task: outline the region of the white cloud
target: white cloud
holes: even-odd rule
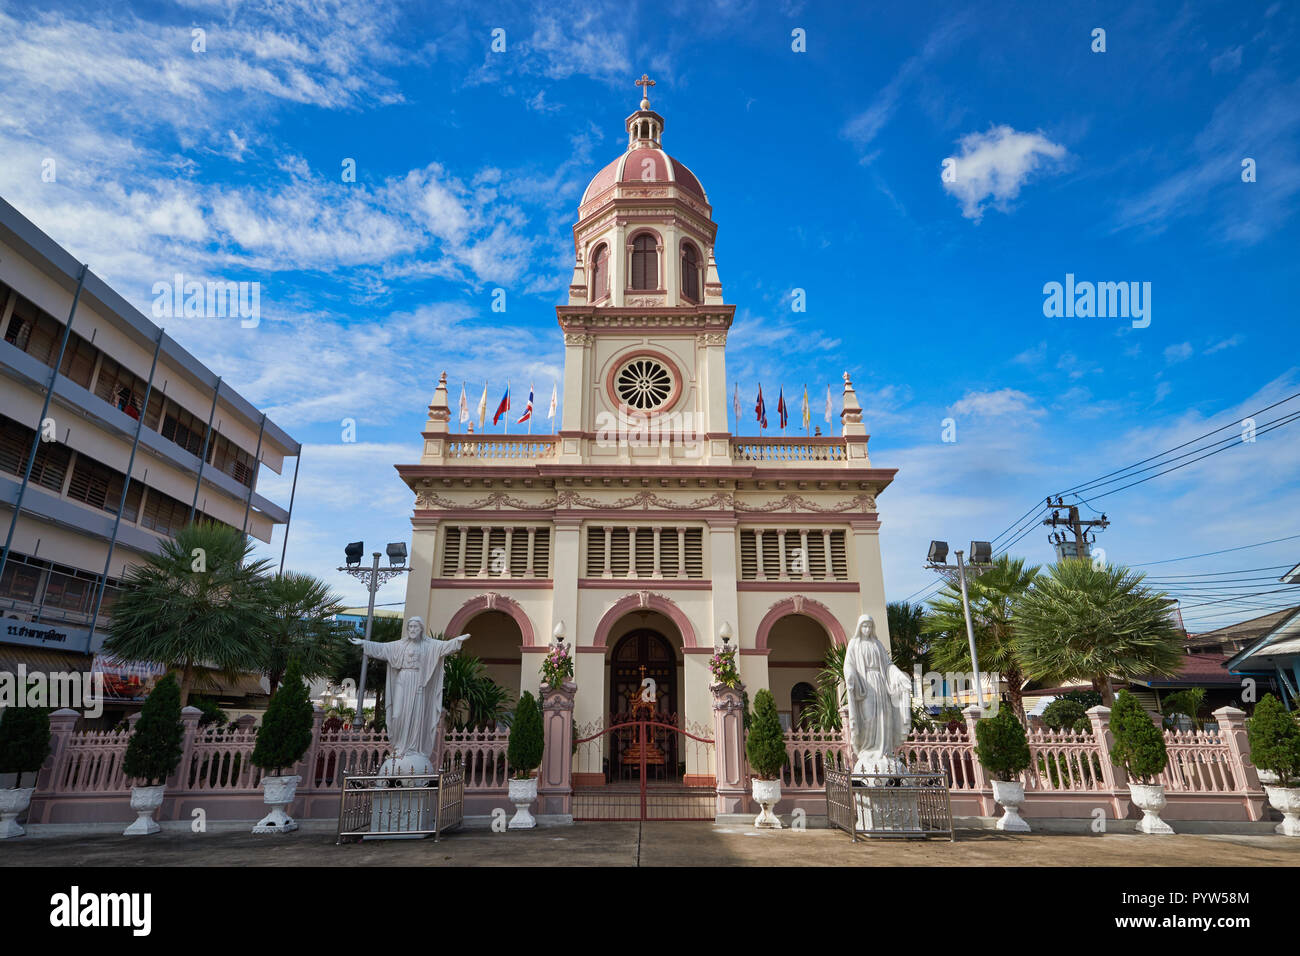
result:
[[[998,390],[981,392],[970,391],[949,408],[954,415],[967,415],[984,418],[1025,417],[1036,417],[1045,414],[1044,410],[1036,405],[1033,399],[1024,392],[1009,388],[1003,388]]]
[[[1052,142],[1040,133],[1019,132],[1007,125],[992,127],[987,133],[969,133],[960,140],[961,153],[955,158],[955,180],[943,183],[943,188],[960,201],[963,216],[978,222],[982,217],[986,203],[1004,212],[1020,192],[1021,187],[1038,172],[1058,167],[1068,155],[1064,146]]]
[[[1168,346],[1164,350],[1164,357],[1167,363],[1172,364],[1183,361],[1191,357],[1195,351],[1189,342],[1184,342]]]

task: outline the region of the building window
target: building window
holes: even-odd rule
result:
[[[819,528],[742,529],[739,535],[741,580],[790,580],[843,581],[849,579],[845,531]]]
[[[663,362],[647,356],[640,356],[627,361],[614,376],[614,390],[619,401],[630,408],[645,411],[655,410],[665,405],[673,394],[674,388],[673,374]]]
[[[474,576],[524,578],[548,578],[550,569],[549,562],[550,553],[549,529],[540,527],[469,527],[449,526],[444,531],[441,570],[444,577]]]
[[[597,301],[606,297],[609,291],[609,276],[608,272],[609,256],[608,246],[601,244],[594,252],[592,258],[592,272],[591,301]]]
[[[699,579],[704,577],[703,544],[703,529],[699,527],[649,526],[630,526],[608,527],[590,524],[587,529],[586,575],[591,577],[654,578],[684,578]]]
[[[683,246],[681,265],[682,276],[681,289],[684,298],[697,304],[700,300],[699,290],[700,286],[699,263],[699,256],[694,246],[688,243]]]
[[[0,416],[0,469],[18,476],[24,473],[35,436],[35,431],[8,417]],[[71,457],[71,452],[68,446],[53,442],[41,441],[37,447],[36,457],[31,474],[31,482],[57,493],[61,492]]]
[[[652,235],[644,234],[639,236],[633,241],[632,252],[631,287],[635,290],[653,290],[658,288],[657,252],[657,239]]]

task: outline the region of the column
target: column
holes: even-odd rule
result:
[[[514,527],[507,527],[505,531],[505,543],[504,547],[505,553],[502,577],[513,577],[513,573],[511,565],[513,558],[512,543]]]
[[[481,578],[488,577],[490,552],[490,528],[484,527],[479,529],[481,536],[482,543],[481,552],[481,565],[477,576]]]
[[[525,577],[531,578],[535,576],[534,554],[536,531],[536,527],[528,527],[527,558],[525,572]]]
[[[1262,790],[1257,769],[1250,759],[1250,749],[1245,724],[1246,715],[1244,711],[1229,705],[1215,710],[1212,715],[1218,720],[1220,736],[1228,746],[1234,783],[1245,805],[1249,820],[1254,821],[1263,817],[1263,799],[1258,796]]]
[[[660,552],[661,530],[661,526],[653,526],[653,564],[652,577],[657,579],[662,577]]]
[[[544,738],[544,749],[538,784],[538,807],[541,814],[565,816],[572,823],[572,747],[576,682],[569,681],[556,689],[541,684]]]
[[[468,533],[468,527],[464,525],[459,525],[459,550],[456,568],[456,577],[465,577],[465,565],[466,549]]]
[[[779,571],[779,576],[781,580],[788,580],[786,544],[786,529],[783,528],[778,530],[778,544],[780,560]]]
[[[612,526],[604,526],[604,567],[602,575],[603,578],[612,578]]]
[[[713,699],[715,764],[716,810],[717,814],[745,812],[747,797],[746,762],[744,752],[744,729],[743,684],[731,688],[721,684],[715,684],[710,687]]]
[[[976,705],[971,705],[964,709],[967,733],[967,747],[964,752],[970,761],[973,779],[980,805],[981,816],[991,816],[997,813],[997,806],[992,797],[991,784],[988,779],[986,772],[975,753],[975,744],[977,740],[976,727],[983,711]]]
[[[762,528],[755,529],[756,551],[756,560],[757,566],[756,579],[760,581],[766,580],[764,561],[764,532]]]
[[[800,530],[800,556],[801,572],[800,576],[802,580],[808,580],[810,577],[810,565],[808,545],[808,532],[806,528]]]
[[[824,528],[822,532],[822,542],[824,557],[824,565],[823,580],[834,580],[834,574],[832,560],[832,552],[830,536],[830,529]]]
[[[1101,770],[1101,780],[1104,788],[1110,792],[1111,809],[1115,819],[1125,819],[1128,815],[1130,801],[1127,791],[1127,774],[1123,767],[1117,766],[1112,762],[1113,738],[1110,729],[1110,709],[1101,704],[1088,709],[1087,714],[1092,726],[1092,732],[1098,747]]]
[[[685,541],[685,528],[680,526],[677,530],[678,564],[677,577],[682,578],[687,577],[686,564]]]

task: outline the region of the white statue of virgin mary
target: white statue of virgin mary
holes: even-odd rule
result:
[[[854,773],[897,773],[903,768],[896,755],[911,730],[912,682],[904,672],[893,664],[886,649],[875,633],[874,620],[870,615],[863,615],[859,619],[846,651],[843,671],[847,694],[849,726],[852,746],[856,756]]]

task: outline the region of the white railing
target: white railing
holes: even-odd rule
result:
[[[731,438],[732,460],[739,462],[813,463],[841,463],[847,461],[847,443],[840,439],[829,437],[817,438]]]
[[[456,435],[448,437],[446,457],[451,459],[504,460],[530,460],[554,458],[557,452],[557,438],[553,436],[501,436],[485,437]]]

